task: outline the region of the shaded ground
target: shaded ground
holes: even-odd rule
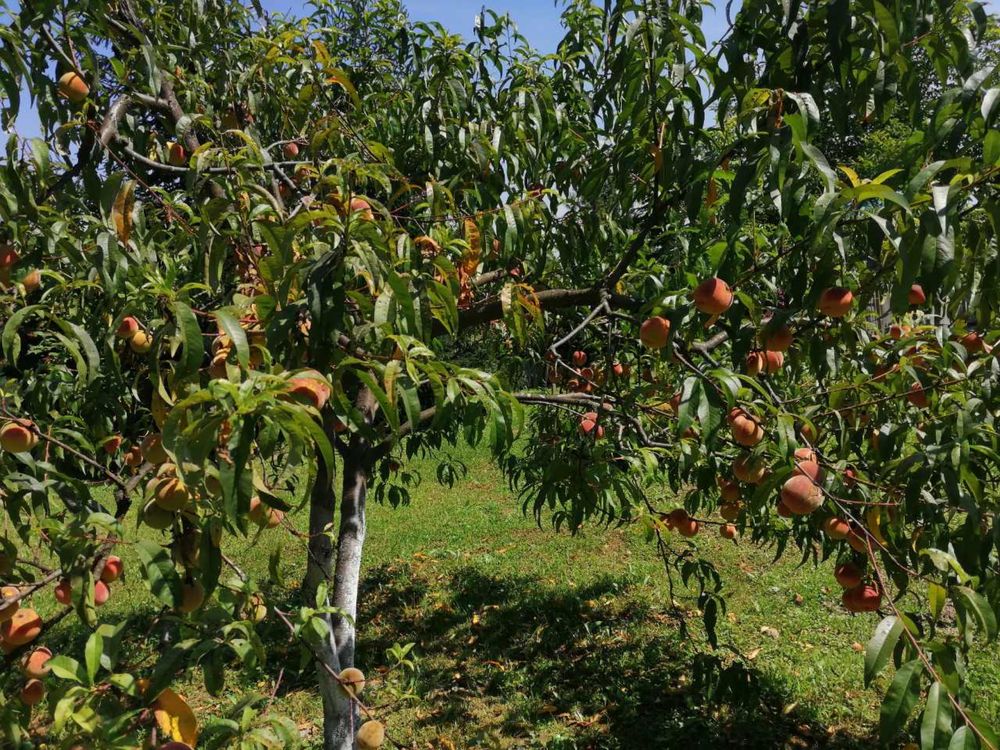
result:
[[[413,504],[398,509],[376,506],[371,509],[360,618],[359,664],[373,680],[366,696],[402,747],[447,748],[683,748],[692,742],[701,748],[870,748],[886,675],[869,689],[862,688],[862,649],[879,617],[845,614],[829,565],[797,567],[795,559],[773,563],[771,551],[727,542],[707,532],[693,540],[699,553],[714,560],[725,581],[729,610],[719,621],[719,650],[709,651],[691,592],[675,591],[679,611],[672,606],[662,567],[637,528],[592,528],[574,537],[533,526],[491,465],[469,448],[459,454],[469,467],[468,477],[449,491],[432,482],[434,463],[415,462],[428,479],[413,490]],[[205,691],[200,670],[191,671],[179,687],[201,717],[224,716],[248,693],[273,698],[272,710],[293,718],[310,748],[316,746],[320,712],[312,672],[281,625],[268,621],[258,626],[267,661],[262,667],[227,672],[225,689],[215,698]],[[268,559],[280,546],[280,580],[269,584],[277,602],[296,604],[304,557],[302,540],[276,529],[226,550],[245,570],[262,581],[269,579]],[[131,629],[147,631],[149,615],[160,608],[137,579],[133,552],[125,546],[126,577],[101,613],[106,622],[129,618]],[[1000,712],[1000,651],[994,646],[977,650],[970,670],[983,714],[994,720]],[[417,671],[408,681],[398,672],[375,676],[388,662],[385,651],[397,643],[414,643]],[[129,659],[136,665],[152,658],[175,633],[168,626]],[[87,637],[80,625],[69,620],[52,634],[56,650]],[[307,522],[305,510],[290,516],[301,529]]]

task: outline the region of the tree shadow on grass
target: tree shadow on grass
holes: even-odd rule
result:
[[[705,748],[744,748],[821,747],[842,750],[872,747],[871,739],[842,733],[829,734],[811,712],[802,708],[785,709],[796,700],[787,687],[725,652],[704,653],[701,636],[683,639],[678,623],[635,594],[626,578],[603,578],[583,587],[549,586],[527,577],[492,576],[475,567],[464,567],[435,582],[409,566],[396,565],[370,570],[364,581],[360,663],[378,663],[384,650],[396,642],[415,641],[422,657],[419,690],[433,710],[417,724],[425,734],[446,733],[458,747],[675,748],[692,741]]]

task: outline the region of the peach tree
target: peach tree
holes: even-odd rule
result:
[[[967,652],[997,635],[998,363],[991,347],[1000,290],[996,25],[980,2],[938,0],[749,1],[727,8],[720,38],[705,38],[703,4],[690,0],[567,1],[562,42],[550,56],[533,51],[508,18],[484,11],[470,41],[409,19],[394,0],[316,0],[302,19],[271,17],[258,5],[213,0],[23,0],[0,30],[1,117],[9,132],[0,177],[2,583],[0,727],[10,747],[29,747],[36,732],[56,747],[279,747],[297,742],[296,728],[251,697],[231,716],[202,722],[172,684],[197,670],[217,696],[242,668],[268,668],[259,629],[281,627],[317,672],[326,748],[372,748],[404,740],[386,725],[354,660],[366,501],[405,502],[412,475],[400,460],[466,440],[492,452],[531,514],[572,530],[597,522],[642,524],[666,570],[695,588],[711,645],[725,602],[720,576],[698,552],[697,536],[707,531],[833,563],[846,610],[871,616],[873,635],[864,655],[866,682],[893,666],[878,726],[883,743],[910,731],[927,750],[1000,747],[964,677]],[[230,552],[260,534],[286,535],[302,572],[300,599],[273,599]],[[141,578],[160,607],[143,627],[102,619],[100,609],[120,583],[123,547],[134,548]],[[45,645],[51,626],[69,616],[88,633],[79,653],[56,653]],[[41,125],[35,138],[16,135],[24,88]],[[307,511],[308,534],[297,532],[284,514]],[[437,479],[449,483],[458,469],[442,457]]]

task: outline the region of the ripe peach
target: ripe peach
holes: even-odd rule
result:
[[[147,353],[151,350],[153,340],[151,336],[144,331],[137,331],[129,340],[129,346],[136,354],[143,354]]]
[[[850,547],[857,552],[862,553],[867,553],[868,551],[867,541],[865,535],[857,533],[853,528],[847,537],[847,541]]]
[[[170,165],[180,167],[186,166],[188,160],[185,148],[180,144],[171,141],[167,143],[166,148],[167,156],[167,160]]]
[[[678,508],[673,510],[669,513],[667,518],[668,524],[675,528],[688,522],[689,518],[688,512],[683,508]]]
[[[841,287],[832,287],[823,291],[817,304],[818,310],[825,315],[832,317],[842,317],[847,314],[851,307],[853,302],[853,293],[848,289]]]
[[[34,423],[29,420],[17,420],[6,421],[0,429],[0,448],[10,453],[20,453],[32,450],[38,444],[38,437]]]
[[[119,578],[123,570],[123,561],[117,556],[110,554],[105,562],[104,568],[99,579],[105,583],[111,583]]]
[[[134,468],[140,466],[143,461],[143,455],[140,446],[134,444],[126,453],[124,457],[124,463],[128,466]]]
[[[289,141],[282,146],[282,153],[285,159],[290,160],[296,158],[299,154],[300,150],[298,144],[294,141]]]
[[[733,502],[729,502],[722,504],[719,508],[719,515],[725,520],[729,522],[733,522],[737,520],[741,509],[739,503]]]
[[[773,374],[777,372],[782,368],[784,361],[784,356],[782,352],[769,350],[764,353],[763,371],[767,374]]]
[[[37,679],[29,679],[20,690],[19,697],[22,703],[28,706],[33,706],[40,702],[45,696],[45,687],[41,680]]]
[[[8,271],[16,265],[20,257],[16,249],[11,244],[0,245],[0,271]]]
[[[977,354],[983,352],[985,348],[984,341],[980,334],[974,331],[968,333],[959,339],[961,344],[969,354]]]
[[[251,521],[261,527],[272,528],[276,527],[280,524],[284,517],[283,512],[264,504],[259,497],[255,496],[250,500],[250,507],[248,515]]]
[[[11,619],[18,610],[20,605],[18,600],[0,606],[0,622]],[[14,586],[3,586],[0,590],[0,600],[12,599],[19,596],[20,590]]]
[[[794,336],[790,328],[786,326],[781,326],[762,335],[762,342],[765,350],[769,351],[782,352],[787,351],[791,346],[794,340]]]
[[[808,447],[799,447],[794,452],[794,458],[796,462],[811,461],[816,462],[818,458],[816,451]]]
[[[859,585],[863,578],[863,571],[855,564],[851,562],[846,562],[839,565],[835,568],[834,575],[836,580],[841,587],[845,589],[850,589]]]
[[[854,469],[848,468],[844,470],[843,479],[844,486],[849,489],[855,487],[857,483],[857,475]]]
[[[737,535],[737,530],[735,525],[730,523],[720,526],[720,535],[725,539],[731,540],[735,540]]]
[[[612,372],[615,377],[626,377],[626,366],[620,363],[616,362],[612,366]]]
[[[751,447],[761,442],[764,437],[764,427],[748,413],[742,409],[737,407],[730,411],[728,418],[733,439],[737,444],[747,447]]]
[[[841,518],[834,516],[824,520],[822,529],[828,537],[834,540],[841,540],[846,539],[851,532],[851,527],[849,523]]]
[[[643,345],[652,349],[661,349],[666,345],[669,338],[670,328],[670,320],[659,316],[653,316],[644,321],[640,328],[640,340]]]
[[[784,501],[779,499],[776,507],[777,513],[780,517],[789,518],[793,517],[794,515],[792,512],[784,502]]]
[[[376,720],[368,720],[361,725],[355,738],[358,750],[378,750],[383,744],[385,740],[385,729],[382,723]]]
[[[816,452],[808,448],[798,448],[794,454],[794,459],[795,467],[793,474],[801,474],[807,476],[815,482],[821,481],[823,473],[822,469],[818,462]]]
[[[723,280],[716,277],[712,277],[701,282],[693,292],[693,299],[695,307],[703,313],[711,315],[719,315],[725,312],[732,304],[734,296],[728,284]]]
[[[374,221],[374,215],[370,204],[363,198],[356,197],[351,199],[350,204],[350,211],[353,213],[358,213],[361,220],[366,221]]]
[[[119,449],[124,439],[119,435],[114,435],[105,439],[101,444],[102,448],[106,454],[111,455],[115,454]]]
[[[34,640],[41,633],[42,621],[38,614],[33,609],[27,608],[21,608],[14,613],[12,617],[0,624],[0,638],[10,645],[17,647],[25,645]]]
[[[908,303],[912,306],[919,306],[926,303],[926,296],[920,284],[913,284],[908,292]]]
[[[309,373],[310,376],[296,377],[289,380],[288,393],[293,399],[309,405],[320,411],[324,408],[331,395],[331,390],[324,380],[320,379],[319,373]]]
[[[676,529],[681,536],[688,538],[694,537],[698,532],[700,527],[698,521],[688,517],[684,522],[676,525]]]
[[[366,680],[364,673],[359,669],[355,667],[347,667],[340,672],[338,679],[341,689],[351,697],[357,697],[361,695],[365,688]]]
[[[192,494],[187,486],[181,479],[174,477],[167,477],[157,482],[153,500],[160,508],[167,511],[176,512],[185,508],[192,499]]]
[[[733,472],[737,479],[748,484],[759,484],[765,477],[767,473],[767,469],[766,465],[762,459],[758,457],[754,457],[749,454],[742,454],[734,460],[733,468]]]
[[[162,444],[162,438],[159,434],[151,433],[142,441],[141,450],[144,459],[150,463],[156,465],[163,465],[168,459],[168,455]]]
[[[784,356],[782,352],[769,350],[765,351],[757,350],[749,353],[746,358],[745,363],[745,370],[750,375],[755,376],[761,373],[769,374],[773,374],[777,372],[782,368],[784,360]]]
[[[69,606],[72,600],[71,587],[68,579],[61,579],[54,589],[54,596],[57,602],[65,606]]]
[[[182,590],[181,601],[177,606],[178,611],[185,614],[193,612],[201,607],[205,600],[205,590],[202,584],[197,581],[185,581],[182,585]]]
[[[604,437],[604,428],[598,422],[598,414],[595,412],[587,412],[582,417],[579,424],[579,429],[582,435],[591,435],[598,439]]]
[[[116,330],[116,336],[120,338],[130,338],[141,329],[139,321],[134,316],[126,316],[120,322]]]
[[[61,75],[58,81],[57,88],[58,94],[75,104],[79,103],[86,99],[90,92],[89,86],[83,78],[76,72],[70,71]]]
[[[845,608],[854,613],[865,612],[873,612],[878,610],[881,604],[882,595],[875,586],[867,585],[859,585],[844,592],[842,599]]]
[[[94,585],[94,596],[95,606],[101,607],[107,602],[110,597],[110,587],[102,580],[97,580]]]
[[[906,397],[908,402],[918,408],[926,408],[928,405],[928,398],[926,390],[924,388],[919,382],[916,382],[911,385]]]
[[[734,503],[739,501],[741,496],[739,484],[735,483],[720,477],[719,482],[720,496],[725,503]]]
[[[28,273],[22,278],[21,282],[25,289],[26,294],[32,294],[41,288],[42,281],[40,271],[35,269]]]
[[[39,647],[26,655],[22,663],[22,670],[25,675],[29,677],[38,679],[44,677],[51,671],[48,662],[53,656],[51,651],[45,647]]]
[[[782,501],[789,511],[797,515],[806,515],[813,512],[823,504],[823,496],[819,487],[808,476],[801,474],[790,477],[783,485],[780,494]]]
[[[585,352],[577,350],[573,352],[572,356],[572,360],[573,364],[577,367],[581,367],[586,364],[587,360],[587,356]]]

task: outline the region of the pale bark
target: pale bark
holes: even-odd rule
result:
[[[365,506],[370,472],[376,455],[366,439],[359,434],[353,434],[343,454],[343,480],[335,563],[330,604],[340,612],[332,618],[332,633],[329,643],[330,652],[323,655],[323,660],[337,671],[354,665],[355,655],[357,606],[362,557],[366,531]],[[349,699],[325,669],[320,665],[320,685],[324,707],[324,750],[351,750],[360,721],[358,705]],[[374,413],[376,403],[368,389],[362,389],[356,401],[357,408],[370,421]],[[313,502],[317,523],[332,518],[332,506]]]

